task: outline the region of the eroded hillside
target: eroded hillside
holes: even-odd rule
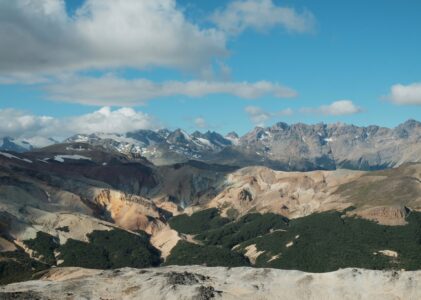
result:
[[[406,164],[394,169],[367,172],[346,170],[299,172],[281,172],[262,167],[237,168],[194,161],[168,166],[157,167],[142,157],[131,154],[127,155],[84,143],[60,144],[23,154],[0,152],[0,252],[3,283],[29,279],[36,273],[54,266],[77,266],[93,268],[144,267],[166,264],[203,264],[211,266],[249,266],[270,267],[322,272],[345,267],[412,269],[418,268],[416,257],[421,250],[416,244],[405,242],[401,248],[402,240],[418,241],[421,164]],[[329,253],[329,258],[322,256],[306,264],[304,258],[310,256],[310,253]],[[349,260],[339,257],[347,252]],[[368,245],[364,249],[358,245]]]

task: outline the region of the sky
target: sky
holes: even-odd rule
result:
[[[362,126],[373,124],[392,128],[410,118],[420,120],[421,108],[421,2],[417,0],[323,1],[300,0],[61,0],[0,0],[0,135],[26,139],[35,136],[64,138],[75,133],[106,132],[124,132],[139,129],[182,128],[188,131],[215,131],[225,134],[233,130],[242,135],[256,126],[269,126],[277,122],[296,123],[351,123]]]

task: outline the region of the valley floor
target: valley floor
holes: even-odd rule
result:
[[[169,266],[160,268],[140,269],[126,268],[115,270],[94,270],[78,268],[52,268],[38,280],[16,283],[0,287],[0,299],[7,299],[251,299],[255,300],[262,299],[375,299],[387,300],[392,299],[421,299],[421,271],[378,271],[358,269],[342,269],[334,272],[324,273],[308,273],[289,270],[263,269],[244,267],[235,268],[192,266]]]

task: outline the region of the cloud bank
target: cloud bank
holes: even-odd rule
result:
[[[302,33],[312,31],[314,20],[313,14],[306,11],[299,13],[293,9],[275,5],[271,0],[256,0],[234,1],[212,15],[214,26],[202,27],[186,18],[184,10],[177,6],[176,0],[156,0],[150,1],[128,0],[86,0],[72,16],[67,14],[65,0],[24,0],[0,1],[0,84],[33,84],[47,92],[48,99],[101,106],[130,106],[142,104],[152,99],[175,96],[198,97],[217,94],[226,94],[245,99],[254,99],[266,96],[285,98],[297,96],[295,91],[276,82],[263,81],[251,82],[238,82],[228,81],[231,70],[222,60],[228,55],[227,42],[233,33],[238,34],[248,28],[262,31],[279,25],[288,31]],[[126,79],[122,77],[103,75],[114,71],[125,70],[129,68],[139,70],[162,68],[171,69],[198,75],[208,80],[196,79],[185,81],[172,80],[164,82],[155,82],[144,78]],[[80,77],[83,71],[97,71],[99,75]],[[222,80],[215,80],[215,66]]]
[[[362,109],[354,104],[351,100],[339,100],[327,105],[323,105],[317,108],[304,108],[300,110],[302,113],[319,114],[325,115],[328,116],[335,116],[350,115],[359,113],[363,110]]]
[[[421,105],[421,83],[414,83],[409,85],[397,84],[391,87],[389,96],[386,98],[394,103],[400,105]]]
[[[48,85],[44,89],[48,94],[51,99],[69,102],[74,102],[93,105],[123,105],[130,106],[143,104],[149,100],[158,98],[174,96],[184,96],[192,98],[198,98],[209,95],[218,94],[226,94],[245,99],[256,99],[267,95],[279,98],[286,98],[295,97],[297,94],[294,90],[276,83],[261,81],[253,83],[245,82],[200,81],[196,80],[183,82],[181,81],[169,81],[158,83],[145,79],[137,79],[129,80],[112,76],[105,76],[100,78],[82,77],[75,77],[69,80]]]
[[[194,122],[193,122],[196,127],[201,129],[208,128],[209,126],[206,121],[203,117],[198,117],[194,119]]]
[[[254,125],[259,126],[264,126],[267,121],[274,117],[289,116],[293,114],[293,113],[292,109],[288,108],[280,111],[274,112],[270,112],[266,111],[259,107],[255,106],[248,106],[244,108],[250,120]]]
[[[293,8],[277,6],[272,0],[242,0],[229,3],[225,9],[217,11],[212,15],[211,20],[223,31],[231,35],[237,35],[250,28],[257,31],[265,31],[275,27],[284,27],[288,32],[305,33],[314,31],[316,21],[312,13],[308,11],[298,12]]]
[[[95,112],[73,117],[59,118],[55,118],[47,116],[38,116],[18,110],[12,109],[8,109],[0,110],[0,137],[9,136],[16,138],[30,139],[34,137],[41,138],[50,138],[63,139],[77,133],[92,133],[96,132],[113,133],[124,133],[130,131],[142,129],[156,129],[160,127],[158,122],[148,114],[125,107],[113,111],[110,107],[103,107]]]
[[[25,74],[36,72],[43,73],[53,73],[67,71],[132,67],[142,69],[149,66],[166,67],[181,69],[200,69],[208,65],[213,58],[227,55],[225,33],[213,28],[203,29],[188,21],[177,7],[175,0],[157,0],[149,1],[127,0],[87,0],[73,17],[67,14],[64,0],[15,0],[11,1],[0,1],[0,38],[2,46],[0,50],[0,69],[3,75],[25,76]]]

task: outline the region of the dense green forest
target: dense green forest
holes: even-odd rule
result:
[[[414,270],[421,269],[421,213],[411,212],[407,218],[407,224],[402,226],[384,226],[371,221],[353,217],[346,217],[344,213],[335,211],[321,213],[291,220],[279,215],[269,213],[265,214],[252,213],[235,220],[221,217],[217,209],[209,209],[197,212],[190,216],[182,215],[172,218],[168,223],[181,234],[192,234],[195,243],[182,240],[175,246],[164,264],[189,265],[224,266],[228,267],[247,266],[293,269],[311,272],[325,272],[350,267],[373,269],[399,269]],[[24,242],[27,247],[34,251],[35,260],[22,250],[0,253],[0,284],[14,281],[30,279],[33,274],[54,266],[60,261],[60,266],[73,266],[103,269],[126,267],[135,267],[139,268],[158,266],[162,263],[159,251],[150,244],[149,237],[144,231],[135,234],[122,230],[115,229],[110,231],[94,231],[88,235],[89,243],[70,239],[61,246],[56,238],[40,231],[35,238]],[[247,246],[255,245],[259,253],[253,265],[246,256]],[[383,250],[392,250],[398,257],[384,255]]]
[[[240,254],[245,254],[247,245],[255,245],[258,251],[264,252],[257,257],[255,266],[288,269],[294,269],[311,272],[324,272],[336,270],[340,268],[355,267],[371,269],[398,269],[415,270],[421,268],[421,213],[413,212],[407,217],[408,224],[403,226],[390,226],[380,225],[374,222],[353,217],[346,217],[342,212],[330,211],[292,220],[273,214],[249,214],[237,220],[218,227],[207,225],[210,229],[195,235],[195,239],[202,244],[202,251],[209,252],[208,247],[215,247]],[[194,259],[185,254],[187,248],[184,241],[175,248],[169,257],[167,263],[184,264],[197,263]],[[179,217],[184,219],[183,225],[176,228],[180,231],[189,228],[189,220],[197,221],[197,214],[190,217]],[[212,265],[229,266],[226,256],[220,256],[219,262],[214,260],[218,257],[211,257]],[[379,251],[390,250],[397,253],[397,257],[386,256]],[[202,219],[211,223],[218,217],[212,211],[213,219]],[[202,216],[210,213],[202,210]],[[190,229],[183,233],[191,233]],[[199,263],[206,264],[206,260]]]

